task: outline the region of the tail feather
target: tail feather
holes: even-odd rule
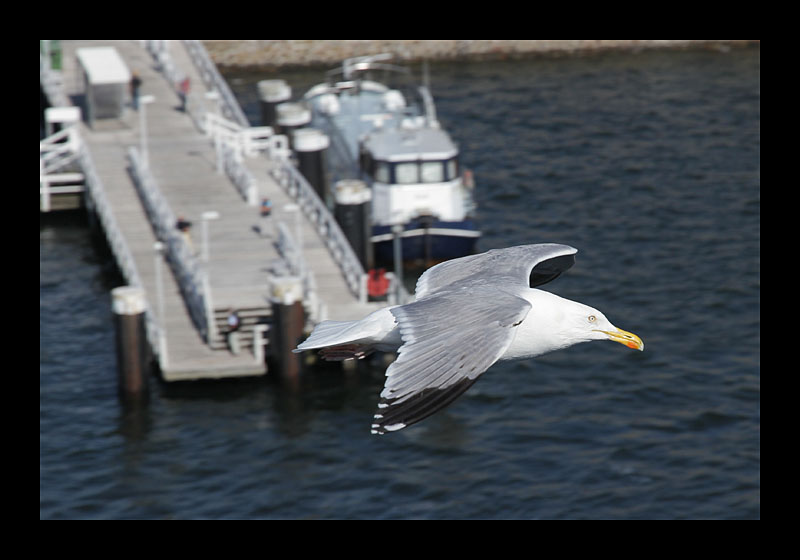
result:
[[[321,349],[320,354],[325,360],[339,360],[355,358],[362,358],[375,350],[386,351],[396,350],[400,343],[400,336],[396,326],[395,320],[389,308],[382,308],[357,321],[324,321],[318,324],[308,338],[297,347],[293,352],[300,352],[313,349]]]
[[[310,335],[305,341],[298,345],[294,352],[300,352],[306,350],[324,348],[331,346],[341,345],[353,342],[356,338],[349,332],[351,327],[357,323],[357,321],[339,321],[327,320],[318,324]]]

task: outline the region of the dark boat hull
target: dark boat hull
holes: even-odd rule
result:
[[[426,220],[413,220],[406,224],[401,236],[402,258],[404,262],[416,262],[429,264],[473,254],[480,234],[474,221],[468,220],[449,222]],[[373,227],[373,247],[376,266],[386,266],[391,267],[394,261],[394,236],[390,226],[377,226]]]

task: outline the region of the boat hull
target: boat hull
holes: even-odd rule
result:
[[[402,248],[402,258],[404,262],[417,262],[429,264],[473,254],[480,233],[474,221],[470,219],[454,222],[413,220],[406,224],[401,236]],[[394,235],[390,226],[375,225],[373,229],[372,241],[376,266],[392,266],[394,259]]]

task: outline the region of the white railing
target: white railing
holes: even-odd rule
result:
[[[250,127],[249,122],[225,80],[220,74],[200,40],[181,40],[184,46],[207,89],[218,92],[221,116],[208,112],[193,116],[200,129],[213,137],[217,147],[218,169],[226,172],[244,198],[251,204],[255,201],[252,175],[241,169],[241,155],[254,155],[264,150],[276,164],[270,173],[282,187],[299,205],[306,216],[315,226],[333,258],[339,267],[349,288],[359,302],[366,302],[366,286],[367,276],[358,258],[332,215],[307,181],[289,161],[288,141],[284,135],[274,135],[270,127]],[[161,63],[167,78],[178,73],[168,52],[168,43],[164,41],[150,41],[147,47]],[[192,111],[191,96],[187,110]]]
[[[317,295],[316,282],[313,274],[296,242],[285,223],[277,221],[277,239],[275,243],[277,249],[291,276],[299,277],[302,285],[304,307],[308,310],[310,320],[314,323],[319,322],[321,313],[320,302]]]
[[[43,168],[46,173],[51,173],[63,167],[76,159],[81,145],[80,139],[77,128],[70,126],[40,141],[40,158]]]
[[[352,294],[362,303],[366,302],[366,286],[367,276],[361,263],[335,219],[302,174],[289,161],[277,161],[271,172],[272,176],[291,198],[299,205],[303,212],[316,228],[321,238],[325,243],[329,252],[339,267]]]
[[[170,53],[170,40],[142,40],[141,44],[151,55],[155,61],[157,70],[162,74],[177,95],[180,83],[186,76],[182,69],[176,65]],[[197,95],[190,93],[186,101],[185,106],[186,113],[190,116],[198,129],[202,130],[202,123],[203,115],[206,111],[205,100],[201,100]]]
[[[243,164],[234,147],[227,143],[221,142],[215,142],[215,146],[217,154],[218,166],[221,166],[227,176],[248,205],[253,206],[258,205],[258,196],[259,192],[256,180],[252,174]]]
[[[71,161],[76,161],[82,171],[83,189],[87,192],[86,201],[88,209],[96,215],[105,233],[107,242],[128,285],[142,287],[142,282],[131,251],[118,225],[88,148],[82,143],[77,127],[68,127],[40,142],[40,184],[48,192],[41,196],[47,196],[47,207],[49,211],[49,194],[59,191],[59,187],[52,187],[49,183],[69,175],[76,179],[78,174],[47,175],[45,182],[41,181],[47,170],[57,170]],[[51,69],[48,56],[40,55],[40,82],[51,105],[61,107],[69,106],[70,102],[64,91],[62,73]],[[155,350],[162,368],[167,367],[167,347],[165,334],[158,321],[149,302],[146,302],[145,317],[146,333],[151,347]],[[66,142],[55,146],[62,138],[66,138]],[[73,154],[60,154],[62,149]],[[45,165],[45,158],[50,159]]]
[[[218,173],[224,171],[238,191],[248,204],[254,206],[258,204],[258,189],[256,179],[243,163],[243,156],[254,157],[262,151],[271,149],[275,142],[273,138],[273,129],[269,127],[244,128],[216,114],[206,112],[203,117],[203,130],[213,139],[217,160],[217,167]]]
[[[85,185],[88,192],[87,203],[97,216],[105,233],[108,244],[115,257],[116,262],[128,285],[132,286],[143,287],[142,282],[131,251],[117,223],[90,154],[86,146],[81,146],[78,153],[78,160],[85,177]],[[146,333],[152,349],[156,349],[161,368],[167,367],[167,347],[165,334],[153,311],[150,301],[146,301]]]
[[[249,122],[226,82],[219,73],[216,66],[210,58],[205,48],[199,40],[181,40],[184,46],[206,87],[210,90],[217,91],[220,96],[220,106],[224,117],[242,127],[250,127]]]
[[[219,139],[234,147],[240,156],[253,157],[272,148],[274,131],[272,127],[243,127],[215,113],[207,112],[202,117],[202,128],[207,135],[215,139]]]
[[[166,245],[168,258],[181,290],[194,323],[208,344],[217,334],[210,288],[207,275],[200,267],[198,260],[187,245],[182,235],[176,228],[176,218],[149,171],[142,164],[138,150],[134,147],[130,147],[127,154],[131,165],[131,175],[149,219],[158,239]]]
[[[84,174],[76,172],[56,172],[77,160],[81,146],[80,138],[76,128],[69,127],[40,141],[40,211],[48,213],[51,209],[51,195],[82,193],[83,189]]]

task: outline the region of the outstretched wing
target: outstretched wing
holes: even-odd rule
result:
[[[403,343],[399,350],[397,359],[387,368],[385,385],[372,426],[372,433],[383,433],[400,429],[421,420],[448,405],[474,383],[479,376],[501,357],[513,340],[517,327],[531,309],[529,301],[490,287],[472,287],[448,291],[441,291],[420,300],[390,310],[398,322]]]
[[[554,279],[574,264],[576,249],[567,245],[555,244],[533,244],[492,250],[479,254],[446,261],[427,270],[418,280],[415,291],[418,300],[443,289],[447,289],[451,285],[477,276],[483,284],[496,283],[499,279],[510,280],[520,286],[536,287]]]

